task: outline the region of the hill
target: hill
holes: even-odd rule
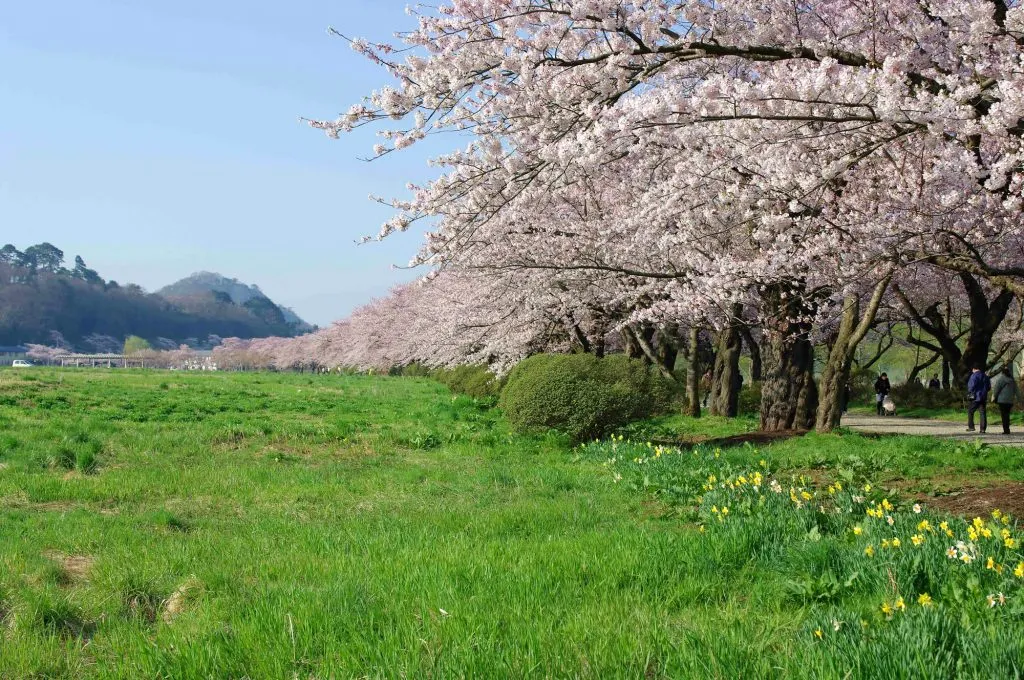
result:
[[[207,297],[214,293],[225,293],[234,304],[243,306],[256,304],[266,308],[268,303],[280,311],[284,322],[293,327],[295,331],[301,333],[313,330],[313,326],[301,319],[292,309],[278,305],[262,292],[257,285],[250,285],[233,278],[229,278],[217,273],[203,271],[196,273],[160,289],[155,293],[173,301],[186,301],[192,299]],[[254,300],[260,301],[254,304]]]
[[[109,351],[119,348],[127,336],[135,335],[148,339],[154,346],[168,348],[184,343],[197,347],[217,345],[222,337],[252,338],[274,336],[294,336],[311,328],[289,310],[281,309],[255,287],[211,274],[205,275],[207,282],[216,279],[235,283],[226,291],[223,285],[173,284],[168,295],[147,293],[139,286],[108,281],[87,266],[82,257],[74,257],[74,267],[66,267],[63,251],[48,242],[26,248],[24,252],[9,244],[0,249],[0,345],[31,343],[63,346],[85,351]]]

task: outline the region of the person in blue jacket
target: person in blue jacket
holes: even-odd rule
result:
[[[967,388],[969,405],[968,410],[968,424],[967,431],[975,432],[975,412],[980,412],[980,419],[979,426],[980,433],[985,433],[987,428],[987,420],[986,401],[991,388],[991,381],[984,371],[979,367],[975,366],[968,381]]]

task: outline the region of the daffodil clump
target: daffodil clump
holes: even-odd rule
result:
[[[904,503],[850,474],[840,479],[811,479],[804,475],[776,475],[765,457],[752,464],[751,450],[727,455],[720,450],[698,447],[691,450],[628,442],[620,438],[584,447],[602,459],[614,481],[656,495],[693,523],[712,550],[733,544],[753,565],[786,572],[794,600],[812,604],[807,625],[809,639],[823,645],[833,640],[855,658],[859,647],[888,635],[898,637],[920,625],[937,636],[951,622],[964,629],[989,626],[1013,636],[1006,623],[1024,617],[1024,554],[1021,550],[1022,535],[1012,517],[996,509],[988,516],[965,519],[934,513],[917,503]]]

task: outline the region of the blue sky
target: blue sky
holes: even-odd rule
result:
[[[0,243],[12,242],[20,248],[46,240],[63,249],[70,261],[78,253],[103,276],[153,290],[198,270],[214,271],[252,283],[311,322],[325,324],[416,273],[391,269],[407,262],[420,243],[420,233],[409,232],[376,244],[354,245],[359,236],[374,233],[392,211],[368,200],[367,195],[402,196],[406,181],[423,181],[434,173],[425,165],[429,149],[414,149],[369,164],[362,160],[378,139],[367,129],[334,141],[298,122],[300,117],[331,118],[386,81],[388,76],[325,31],[330,25],[349,35],[384,41],[415,21],[405,13],[406,0],[177,0],[165,3],[130,0],[52,0],[4,3],[0,37]]]

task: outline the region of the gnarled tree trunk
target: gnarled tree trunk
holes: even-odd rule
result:
[[[746,346],[751,358],[751,382],[760,382],[763,377],[762,358],[759,344],[754,338],[748,325],[744,324],[740,326],[740,332],[743,342]]]
[[[732,312],[733,316],[728,327],[722,330],[718,335],[718,343],[713,378],[712,390],[709,410],[712,415],[735,417],[738,411],[739,392],[742,382],[739,364],[742,347],[742,343],[740,330],[742,305],[734,305]]]
[[[762,350],[765,371],[764,375],[760,418],[762,431],[809,430],[814,424],[818,400],[817,389],[814,379],[814,349],[810,336],[811,329],[809,304],[803,299],[804,285],[795,282],[772,284],[762,289],[762,304],[764,308],[764,340]]]
[[[687,415],[697,418],[701,416],[701,411],[699,385],[700,381],[699,368],[699,328],[694,326],[689,330],[686,381]]]

